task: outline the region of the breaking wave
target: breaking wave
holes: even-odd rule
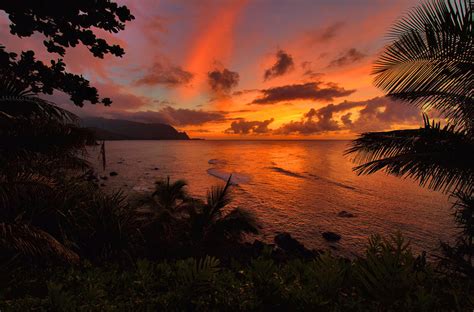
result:
[[[227,163],[226,160],[220,159],[210,159],[209,161],[208,159],[208,164],[217,165],[221,164],[225,164]]]
[[[316,180],[320,180],[325,182],[340,187],[352,190],[353,190],[357,189],[355,187],[338,182],[325,178],[319,176],[314,174],[309,174],[308,173],[309,177],[305,175],[287,170],[280,167],[274,166],[268,168],[274,171],[288,176],[298,178],[307,179],[310,177]]]
[[[229,179],[230,175],[232,175],[230,183],[234,185],[244,184],[249,182],[251,178],[247,175],[240,173],[231,173],[223,171],[218,169],[212,168],[211,168],[207,170],[208,174],[224,181],[226,181]]]
[[[298,173],[293,172],[282,168],[281,167],[271,166],[273,167],[269,167],[269,169],[273,170],[273,171],[281,173],[288,176],[299,178],[306,178],[306,177]]]
[[[319,176],[314,174],[309,174],[312,178],[326,182],[340,187],[352,190],[353,190],[357,189],[355,187],[351,186],[338,182],[325,178]]]

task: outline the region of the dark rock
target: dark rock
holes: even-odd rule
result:
[[[157,167],[153,168],[153,170],[160,170],[158,169],[160,168]]]
[[[257,239],[253,242],[252,246],[256,251],[261,252],[262,252],[265,247],[265,246],[269,245]]]
[[[343,211],[345,210],[341,211],[337,214],[338,217],[347,218],[351,218],[355,217],[355,215],[347,211]]]
[[[341,235],[338,234],[330,231],[327,231],[322,233],[323,238],[327,240],[328,241],[339,241],[341,239]]]
[[[100,184],[101,187],[105,187],[106,185],[103,183]]]
[[[314,256],[313,252],[307,248],[297,240],[292,237],[289,233],[285,232],[276,235],[274,239],[276,245],[290,256],[301,256],[310,258]]]
[[[109,179],[108,178],[107,176],[100,176],[100,179],[105,180]]]
[[[110,171],[110,176],[116,176],[119,174],[117,172],[113,171],[111,173]]]
[[[123,164],[123,161],[118,161],[117,164]]]

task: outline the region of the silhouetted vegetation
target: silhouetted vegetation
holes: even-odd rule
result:
[[[117,33],[125,28],[125,23],[134,19],[129,10],[126,6],[121,6],[114,2],[105,0],[85,1],[68,1],[52,0],[46,1],[24,0],[22,1],[1,1],[0,6],[0,11],[4,11],[10,22],[10,33],[19,37],[29,37],[35,34],[40,34],[44,36],[44,44],[48,51],[64,57],[67,48],[74,47],[80,44],[84,46],[96,57],[103,58],[107,53],[120,57],[126,52],[118,45],[110,45],[104,38],[98,38],[94,31],[101,30],[113,33]],[[8,52],[0,43],[0,68],[14,72],[15,76],[11,78],[19,81],[32,92],[50,94],[56,89],[69,95],[72,102],[77,105],[82,106],[85,100],[95,105],[100,101],[106,105],[110,105],[111,100],[107,98],[100,99],[96,88],[90,86],[89,81],[82,76],[66,72],[66,65],[62,59],[51,60],[50,65],[36,59],[35,52],[31,50],[23,51],[19,57],[16,53]]]
[[[4,288],[0,299],[9,298],[0,303],[1,310],[31,310],[38,309],[64,311],[80,310],[95,311],[149,310],[198,311],[220,310],[225,311],[285,310],[298,311],[318,310],[327,311],[436,311],[467,310],[473,303],[472,281],[442,275],[421,256],[414,256],[407,243],[399,236],[393,236],[386,240],[374,235],[370,241],[364,256],[351,261],[331,256],[328,252],[311,261],[294,260],[284,263],[277,263],[265,253],[245,264],[235,262],[231,265],[223,265],[217,258],[209,257],[173,261],[153,262],[141,259],[127,271],[113,265],[103,267],[89,266],[78,268],[56,268],[30,275],[28,271],[20,271],[15,274],[16,281]]]
[[[474,168],[472,158],[474,153],[474,3],[469,0],[453,1],[435,0],[427,2],[413,10],[395,24],[389,34],[390,43],[376,63],[374,72],[376,85],[387,92],[388,96],[405,101],[422,109],[434,109],[446,116],[448,124],[444,126],[429,120],[424,114],[424,128],[386,132],[366,133],[354,141],[347,153],[356,153],[355,161],[361,164],[354,169],[359,174],[369,174],[382,170],[396,176],[414,178],[420,185],[445,192],[452,192],[457,201],[455,205],[455,221],[463,229],[454,247],[443,244],[446,257],[453,262],[449,267],[454,267],[469,275],[474,277],[474,264],[472,260],[474,253],[473,237],[474,207]]]
[[[68,93],[76,105],[99,102],[97,91],[82,77],[65,72],[64,62],[58,60],[49,66],[35,60],[33,51],[26,51],[19,57],[0,48],[0,310],[112,311],[117,310],[246,310],[411,311],[468,310],[474,306],[473,287],[473,173],[472,74],[473,63],[472,2],[460,1],[458,5],[443,1],[435,1],[413,12],[394,27],[393,42],[378,62],[376,83],[394,97],[406,100],[420,107],[435,107],[449,118],[450,125],[444,127],[425,118],[425,128],[363,134],[348,152],[358,154],[361,165],[355,169],[362,175],[384,170],[391,174],[415,178],[423,185],[439,190],[455,192],[454,216],[460,227],[459,236],[453,247],[443,243],[444,257],[438,262],[427,263],[425,254],[415,255],[400,234],[386,240],[377,235],[372,237],[364,254],[353,259],[332,256],[329,252],[308,250],[289,235],[281,235],[275,246],[256,240],[250,244],[245,238],[260,231],[261,224],[251,211],[231,205],[231,178],[225,185],[212,187],[203,200],[188,195],[186,181],[168,179],[157,181],[154,191],[136,198],[127,197],[119,191],[104,192],[99,188],[95,172],[86,160],[87,146],[96,143],[93,134],[79,126],[75,115],[39,97],[40,92],[50,94],[56,89]],[[29,36],[36,32],[42,33],[49,52],[65,55],[65,48],[83,44],[98,58],[108,53],[121,57],[124,51],[96,37],[91,27],[117,33],[133,17],[127,8],[110,1],[50,1],[46,8],[43,1],[3,1],[0,8],[9,14],[12,35]],[[110,99],[102,99],[102,103],[110,105]]]
[[[209,190],[205,201],[190,196],[186,190],[187,183],[183,180],[171,182],[169,177],[165,180],[157,181],[155,191],[151,194],[137,200],[136,205],[138,205],[136,212],[141,224],[141,230],[150,257],[162,257],[166,255],[203,255],[210,254],[216,255],[223,251],[228,254],[228,248],[239,247],[245,234],[259,234],[260,223],[251,211],[241,208],[228,209],[227,205],[231,202],[230,191],[230,178],[223,187],[217,186]]]

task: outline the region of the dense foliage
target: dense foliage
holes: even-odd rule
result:
[[[264,254],[243,264],[235,263],[224,266],[215,258],[210,257],[159,262],[140,260],[127,271],[112,264],[103,267],[87,266],[65,269],[59,268],[33,273],[26,271],[19,271],[11,275],[12,280],[0,292],[0,310],[5,311],[32,310],[76,311],[123,311],[127,310],[142,311],[156,310],[189,311],[258,311],[266,310],[311,311],[467,311],[474,306],[473,286],[472,281],[441,274],[421,256],[415,257],[410,250],[408,244],[399,236],[393,236],[387,242],[376,235],[371,240],[364,256],[352,261],[334,257],[326,253],[310,261],[295,260],[285,263],[277,263]]]

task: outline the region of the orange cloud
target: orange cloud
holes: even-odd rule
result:
[[[205,17],[208,21],[204,23],[204,27],[197,33],[191,49],[186,59],[184,67],[191,72],[197,74],[194,83],[194,88],[182,89],[181,96],[185,99],[195,95],[204,88],[207,78],[206,73],[210,70],[215,60],[229,57],[232,50],[233,40],[233,33],[235,24],[239,14],[245,6],[248,0],[234,0],[218,7],[217,9],[213,10]]]

